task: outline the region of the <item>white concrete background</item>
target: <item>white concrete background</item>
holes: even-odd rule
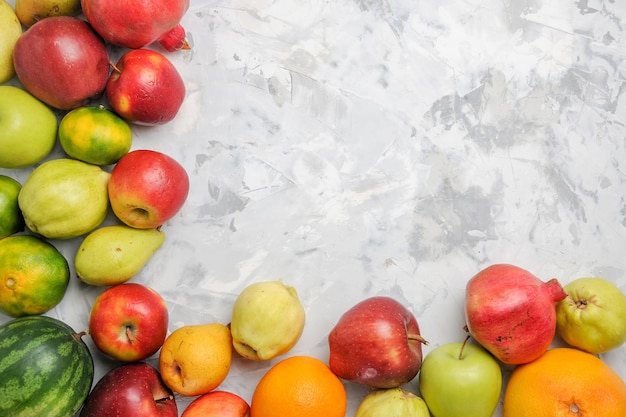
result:
[[[431,343],[423,353],[445,343],[464,339],[463,301],[465,284],[477,271],[493,263],[513,263],[544,279],[556,277],[564,284],[581,276],[602,276],[626,291],[626,81],[626,3],[620,1],[462,0],[316,0],[295,2],[283,0],[193,0],[183,22],[193,49],[168,55],[185,80],[188,95],[176,120],[161,127],[134,127],[133,149],[148,148],[165,152],[184,164],[191,178],[191,193],[182,211],[162,228],[168,234],[164,246],[133,281],[153,287],[168,301],[172,330],[186,324],[229,321],[232,302],[245,286],[255,281],[281,279],[297,288],[308,315],[304,335],[289,355],[308,354],[327,360],[327,334],[343,312],[367,296],[386,294],[399,299],[415,313],[424,335]],[[85,328],[91,303],[102,289],[83,285],[73,279],[65,299],[50,314],[80,329]],[[233,391],[250,401],[256,382],[273,363],[235,360],[230,375],[220,388]],[[626,375],[626,347],[601,355],[624,379]],[[368,390],[347,382],[350,416]],[[117,364],[104,358],[90,345],[97,363],[96,378]],[[71,261],[80,239],[55,243]],[[0,170],[24,182],[32,169]],[[191,399],[177,397],[181,412]],[[64,157],[59,146],[49,158]],[[417,378],[406,387],[416,392]]]

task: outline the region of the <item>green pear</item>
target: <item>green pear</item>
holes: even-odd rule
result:
[[[232,315],[230,324],[234,349],[243,357],[255,360],[268,360],[283,354],[290,350],[296,343],[302,334],[305,322],[305,312],[294,287],[288,286],[280,281],[267,281],[252,283],[240,293],[233,306]]]
[[[425,401],[420,397],[415,394],[400,387],[374,390],[369,392],[360,403],[354,417],[430,417],[429,411]]]
[[[626,343],[626,294],[615,283],[600,277],[582,277],[574,280],[562,288],[569,295],[556,305],[557,322],[556,327],[557,332],[568,344],[593,354],[600,354],[619,347]]]
[[[155,252],[161,247],[165,240],[165,233],[158,228],[150,229],[138,229],[123,225],[113,225],[99,228],[87,235],[80,245],[76,253],[74,261],[75,269],[79,279],[91,285],[108,286],[120,284],[127,281],[136,275],[146,264]]]
[[[0,39],[2,40],[0,43],[0,84],[4,84],[15,76],[15,71],[13,63],[13,51],[15,44],[22,33],[22,26],[14,10],[10,4],[4,0],[0,0]]]
[[[67,239],[81,236],[93,230],[103,222],[108,212],[109,203],[107,186],[110,173],[95,165],[91,165],[77,160],[62,158],[47,161],[36,168],[25,181],[18,196],[18,203],[23,215],[27,227],[33,232],[51,239]]]

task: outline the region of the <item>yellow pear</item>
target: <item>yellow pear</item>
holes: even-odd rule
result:
[[[110,286],[123,283],[135,276],[146,264],[157,250],[161,247],[165,240],[165,233],[159,229],[138,229],[123,225],[113,225],[99,228],[89,233],[81,243],[76,253],[74,261],[76,273],[81,280],[91,285]]]
[[[4,84],[15,76],[15,71],[13,63],[13,51],[15,44],[22,33],[22,26],[15,12],[10,4],[4,0],[0,0],[0,84]]]
[[[268,360],[283,354],[290,350],[297,342],[302,334],[305,322],[305,312],[294,287],[285,285],[282,281],[267,281],[252,283],[240,293],[233,306],[231,321],[231,330],[234,349],[243,357],[255,360]]]
[[[26,26],[30,26],[42,19],[54,16],[72,16],[78,14],[81,9],[81,4],[80,0],[15,0],[15,12],[20,22]]]
[[[179,328],[170,334],[162,345],[159,357],[159,369],[164,383],[173,391],[186,396],[194,396],[204,394],[218,387],[225,379],[229,372],[232,360],[232,342],[230,330],[227,326],[219,323],[212,323],[208,324],[188,325]]]

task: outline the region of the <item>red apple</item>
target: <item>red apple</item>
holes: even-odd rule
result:
[[[129,122],[145,125],[161,125],[173,120],[177,114],[184,100],[186,93],[184,81],[173,64],[161,53],[146,49],[135,49],[127,52],[119,59],[112,72],[106,85],[105,93],[108,101],[113,110]]]
[[[242,397],[230,392],[217,390],[209,392],[198,397],[190,403],[180,417],[249,417],[249,405]]]
[[[330,351],[329,365],[331,370],[341,378],[376,388],[391,388],[399,386],[413,379],[419,371],[422,361],[422,345],[427,343],[421,335],[418,324],[413,314],[399,302],[389,297],[379,296],[366,299],[357,304],[343,314],[330,333],[328,338]]]
[[[15,70],[20,81],[31,94],[52,107],[64,110],[76,108],[101,95],[105,87],[109,74],[109,56],[104,42],[86,21],[70,16],[54,16],[36,22],[18,39],[13,52]]]
[[[98,381],[87,398],[80,413],[80,417],[177,417],[178,413],[176,401],[172,391],[164,385],[157,370],[147,363],[137,362],[119,366],[111,370]]]
[[[189,0],[137,0],[133,1],[121,0],[81,0],[81,6],[85,17],[102,37],[113,44],[133,49],[141,48],[159,40],[178,25],[189,6]]]
[[[176,215],[186,200],[189,190],[189,178],[186,171],[177,161],[165,154],[151,150],[135,150],[126,154],[120,159],[112,170],[108,185],[109,200],[114,213],[124,223],[132,227],[143,229],[158,227]]]
[[[107,288],[97,297],[92,306],[88,324],[89,332],[97,348],[108,356],[123,362],[130,362],[143,360],[156,353],[163,344],[167,335],[168,321],[168,310],[165,301],[155,290],[137,283],[124,283]]]

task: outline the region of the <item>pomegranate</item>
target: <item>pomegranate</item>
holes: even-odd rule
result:
[[[92,100],[101,96],[109,76],[109,57],[107,48],[103,40],[84,20],[70,16],[53,16],[41,20],[32,25],[18,40],[13,51],[13,61],[18,79],[29,92],[43,102],[58,109],[67,110],[82,106]]]
[[[180,21],[189,7],[189,0],[138,0],[134,1],[120,0],[81,0],[82,10],[87,20],[98,33],[106,40],[115,45],[133,49],[138,49],[165,38],[165,50],[171,50],[172,44],[170,31],[175,31],[176,37],[180,38]],[[177,49],[188,47],[187,42],[180,42]]]
[[[549,347],[553,340],[556,330],[556,303],[565,298],[566,294],[556,277],[545,283],[524,269],[509,264],[496,264],[486,268],[471,278],[466,287],[465,312],[467,327],[472,337],[504,364],[521,364],[530,362],[542,355]]]
[[[180,23],[158,40],[161,45],[162,45],[165,50],[169,52],[173,52],[177,50],[186,50],[191,48],[187,40],[185,30]]]

